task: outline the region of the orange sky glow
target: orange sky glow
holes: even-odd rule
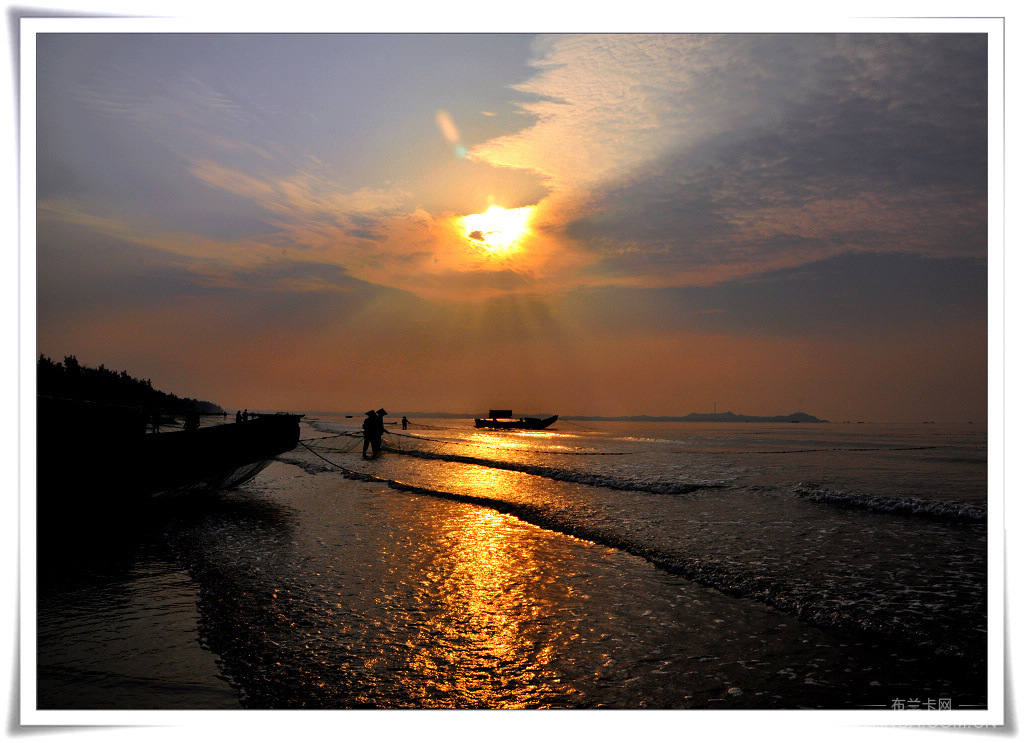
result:
[[[833,420],[985,421],[987,410],[988,37],[985,33],[903,34],[883,31],[864,34],[558,34],[311,34],[49,34],[37,37],[37,353],[128,371],[169,392],[211,400],[230,409],[481,412],[495,407],[569,415],[683,415],[712,409],[767,416],[802,411]]]

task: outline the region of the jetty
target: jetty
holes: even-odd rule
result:
[[[38,489],[40,509],[70,502],[100,506],[125,499],[201,490],[216,491],[238,486],[255,476],[278,455],[292,449],[298,444],[300,415],[287,413],[260,414],[245,421],[147,433],[147,418],[140,407],[41,396],[37,398]]]

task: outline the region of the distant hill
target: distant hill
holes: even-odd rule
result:
[[[826,423],[830,422],[802,412],[797,412],[783,416],[753,416],[725,412],[721,413],[691,413],[685,416],[653,416],[645,415],[610,417],[594,416],[563,416],[568,420],[603,421],[701,422],[744,423],[750,422],[765,423]]]
[[[697,422],[761,422],[780,423],[784,422],[793,423],[825,423],[830,422],[799,411],[783,416],[751,416],[726,412],[722,413],[702,414],[692,413],[680,419],[684,421]]]
[[[797,412],[782,416],[753,416],[725,412],[721,413],[691,413],[685,416],[657,416],[643,415],[621,416],[560,416],[560,420],[591,421],[685,422],[712,422],[735,423],[757,422],[772,423],[826,423],[830,422],[802,412]],[[482,414],[431,412],[405,413],[410,418],[471,418],[478,417]]]

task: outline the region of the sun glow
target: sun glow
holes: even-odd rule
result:
[[[495,205],[483,213],[467,215],[460,220],[469,240],[491,253],[511,252],[520,246],[520,242],[529,232],[529,225],[533,210],[532,206],[508,209]]]

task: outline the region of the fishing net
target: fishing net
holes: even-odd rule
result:
[[[302,443],[312,450],[323,453],[344,454],[361,451],[364,439],[361,432],[346,432],[336,435],[302,440]]]

